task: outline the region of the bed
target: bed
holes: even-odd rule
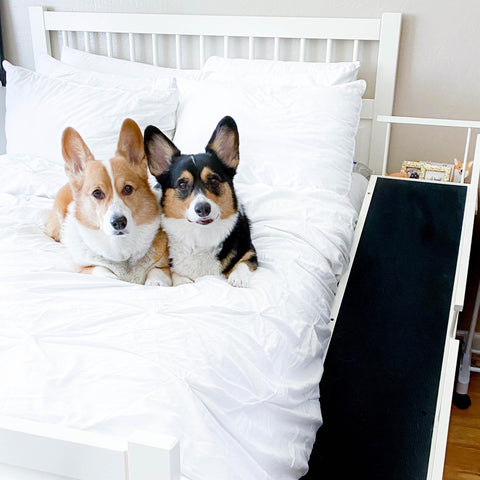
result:
[[[319,384],[331,331],[330,315],[338,284],[346,268],[366,179],[353,172],[355,163],[381,174],[387,125],[372,121],[379,115],[392,115],[401,20],[401,14],[384,14],[381,19],[271,18],[49,12],[40,7],[29,8],[36,72],[7,64],[7,153],[0,160],[5,181],[0,188],[1,301],[0,354],[4,367],[0,373],[0,470],[5,478],[160,479],[297,479],[306,473],[316,432],[322,421]],[[252,222],[252,233],[260,264],[249,289],[235,289],[222,278],[204,277],[193,284],[176,287],[149,287],[73,273],[68,251],[44,235],[42,226],[57,190],[66,182],[58,139],[64,127],[75,126],[99,158],[111,155],[121,121],[130,116],[143,128],[152,123],[168,133],[183,151],[202,151],[214,124],[225,114],[233,115],[239,126],[242,156],[235,187]]]

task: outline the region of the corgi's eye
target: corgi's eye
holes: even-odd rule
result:
[[[134,190],[132,186],[127,184],[127,186],[126,184],[122,190],[122,194],[126,196],[130,195],[132,194]]]
[[[181,190],[181,191],[185,191],[188,187],[188,181],[185,179],[180,179],[177,183],[177,188]]]
[[[221,178],[216,175],[213,175],[208,178],[207,183],[209,189],[215,192],[216,191],[218,190],[221,182]]]
[[[92,196],[97,199],[100,200],[104,199],[105,198],[105,194],[99,189],[95,189],[92,193]]]

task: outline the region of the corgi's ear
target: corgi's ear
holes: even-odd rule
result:
[[[136,165],[141,165],[145,157],[142,132],[137,124],[134,120],[128,118],[123,121],[117,146],[117,154],[124,155],[131,164]]]
[[[462,167],[462,162],[460,162],[456,157],[454,160],[454,168],[457,169],[461,169]]]
[[[213,151],[220,160],[229,168],[236,169],[239,163],[239,136],[237,126],[233,118],[228,115],[220,120],[206,147],[206,151]]]
[[[94,157],[78,132],[71,127],[67,127],[62,134],[62,152],[65,162],[65,170],[68,177],[72,180],[76,178],[84,171],[87,161],[94,160]]]
[[[149,169],[153,176],[157,176],[162,174],[169,168],[174,157],[178,156],[182,153],[177,148],[157,127],[150,125],[145,129],[144,136],[144,147],[148,162]]]

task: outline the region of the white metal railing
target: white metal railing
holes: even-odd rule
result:
[[[463,161],[463,165],[466,166],[471,138],[471,133],[472,129],[480,129],[480,121],[469,121],[442,119],[394,116],[387,116],[379,115],[376,120],[387,124],[386,133],[385,147],[382,168],[382,175],[386,175],[390,143],[391,128],[392,124],[405,124],[427,126],[437,126],[446,127],[463,128],[467,130],[466,142]],[[466,168],[462,168],[462,172],[461,183],[464,183]]]

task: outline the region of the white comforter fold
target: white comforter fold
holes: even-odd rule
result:
[[[182,473],[193,480],[254,479],[295,479],[304,474],[316,431],[321,422],[318,385],[322,372],[322,360],[329,334],[329,314],[337,282],[347,260],[356,214],[347,197],[316,189],[302,191],[259,184],[237,184],[237,191],[252,222],[252,234],[261,264],[248,289],[231,288],[223,278],[205,277],[193,284],[167,288],[149,287],[73,273],[67,250],[44,235],[41,228],[52,202],[52,197],[65,179],[61,168],[30,157],[2,156],[0,162],[9,179],[0,188],[0,412],[2,414],[126,437],[138,429],[173,435],[181,440]]]

